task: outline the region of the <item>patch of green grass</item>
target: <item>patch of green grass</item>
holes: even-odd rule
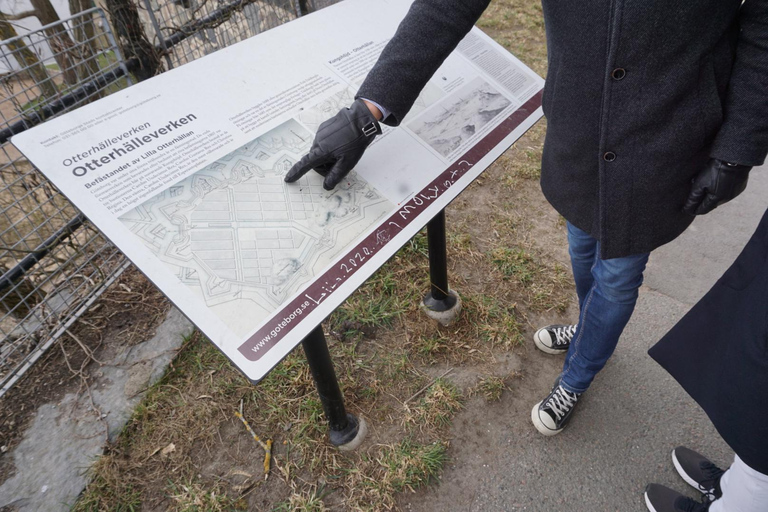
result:
[[[493,402],[499,400],[505,388],[505,384],[503,379],[496,376],[490,375],[481,380],[477,387],[477,391],[484,396],[486,402]]]
[[[523,341],[523,337],[514,304],[507,307],[502,306],[498,300],[492,300],[488,308],[487,319],[479,328],[481,336],[485,341],[494,343],[498,341],[507,348],[522,345]]]
[[[100,512],[106,510],[113,512],[136,512],[141,510],[142,497],[141,492],[129,483],[121,483],[119,473],[113,472],[102,466],[95,466],[103,468],[99,471],[93,471],[91,480],[86,490],[71,509],[71,512]]]
[[[169,485],[169,496],[174,503],[174,510],[177,512],[224,512],[244,510],[242,502],[229,497],[217,488],[211,489],[206,489],[205,486],[197,482],[188,481],[180,483],[171,482]]]
[[[471,236],[467,233],[459,233],[452,231],[447,234],[447,243],[449,247],[451,252],[456,251],[471,251],[472,247],[472,240]]]
[[[441,378],[431,385],[424,395],[413,408],[407,407],[404,422],[409,425],[417,427],[421,430],[437,430],[449,426],[454,415],[462,406],[462,395],[458,388],[449,381]]]
[[[386,449],[380,458],[380,462],[387,469],[386,478],[382,481],[383,485],[389,486],[396,492],[407,490],[412,491],[426,484],[432,479],[438,477],[447,459],[445,443],[437,442],[426,444],[420,444],[408,439],[397,445]]]
[[[441,353],[445,353],[449,349],[448,340],[439,333],[434,333],[434,334],[418,336],[414,344],[416,350],[419,355],[425,358]]]
[[[426,233],[426,228],[424,228],[406,243],[400,251],[404,257],[412,256],[418,256],[428,258],[428,241]]]
[[[328,510],[322,500],[322,493],[317,487],[311,486],[307,489],[297,490],[293,490],[288,500],[279,503],[274,509],[275,512],[324,512]]]
[[[557,310],[561,312],[565,310],[569,301],[569,297],[563,290],[568,286],[569,280],[568,274],[559,262],[552,265],[545,264],[524,249],[500,247],[491,251],[490,256],[492,261],[506,280],[510,280],[520,284],[527,294],[527,301],[530,308],[537,311]]]
[[[406,310],[395,297],[377,297],[371,294],[360,293],[351,297],[339,308],[333,313],[331,321],[332,325],[348,326],[371,327],[375,328],[391,326],[393,320]],[[348,332],[356,330],[348,327],[344,332]]]
[[[501,247],[492,251],[491,256],[491,260],[498,268],[506,279],[514,278],[518,282],[524,286],[530,285],[534,280],[538,271],[536,263],[532,256],[524,250],[517,248],[512,249]]]
[[[408,353],[396,347],[394,347],[385,353],[380,354],[377,359],[375,369],[376,373],[381,375],[383,379],[387,382],[388,386],[396,385],[408,381],[411,377],[409,370],[412,366]]]

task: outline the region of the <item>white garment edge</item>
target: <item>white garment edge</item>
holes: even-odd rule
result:
[[[710,507],[709,512],[768,512],[768,475],[759,472],[751,468],[736,455],[733,464],[723,475],[720,482],[722,497],[714,501]]]
[[[381,122],[385,119],[390,115],[390,111],[376,102],[368,99],[366,98],[359,98],[374,105],[382,114]]]

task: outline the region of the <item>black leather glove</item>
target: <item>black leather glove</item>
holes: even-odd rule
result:
[[[727,163],[717,159],[711,159],[704,169],[694,178],[692,188],[683,210],[690,215],[700,215],[708,213],[717,207],[737,197],[746,187],[751,166]]]
[[[285,178],[286,182],[290,183],[295,181],[312,169],[325,177],[323,185],[324,189],[331,190],[350,172],[359,161],[368,145],[372,142],[376,135],[381,133],[380,125],[363,101],[358,99],[348,108],[344,108],[333,117],[320,125],[309,153],[305,156],[289,170]]]

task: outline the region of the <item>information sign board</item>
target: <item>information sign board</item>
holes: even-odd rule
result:
[[[287,170],[309,150],[317,125],[353,101],[354,94],[410,7],[410,0],[346,0],[119,92],[13,137],[13,143],[253,381],[258,381],[423,226],[541,117],[542,79],[475,27],[437,72],[399,128],[384,128],[353,172],[333,191],[322,190],[322,178],[312,171],[293,185],[282,181]]]

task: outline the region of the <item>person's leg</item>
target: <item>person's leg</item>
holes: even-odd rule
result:
[[[587,294],[593,283],[592,268],[596,261],[597,249],[597,240],[590,235],[571,224],[567,222],[567,228],[569,252],[580,309]],[[551,354],[565,354],[568,350],[572,339],[575,334],[577,325],[573,324],[552,324],[538,329],[534,334],[533,339],[536,347],[543,352]]]
[[[594,257],[590,270],[592,282],[588,290],[580,300],[581,304],[579,322],[569,343],[562,373],[548,396],[534,406],[531,412],[531,420],[539,432],[545,435],[554,435],[562,431],[569,421],[580,395],[588,388],[594,377],[603,367],[613,352],[620,336],[634,309],[649,254],[642,254],[628,257],[605,260]],[[587,257],[574,259],[574,271],[577,287],[586,285],[588,278],[583,275]],[[599,255],[599,243],[595,244],[595,255]]]
[[[593,281],[583,300],[578,325],[567,354],[561,376],[561,384],[564,389],[572,393],[580,394],[587,390],[594,377],[603,367],[614,351],[620,336],[634,309],[638,295],[638,291],[643,281],[643,273],[650,254],[644,254],[605,260],[596,258],[591,270]],[[599,253],[599,242],[595,250]]]
[[[736,454],[733,465],[722,475],[720,482],[722,497],[712,503],[709,512],[768,512],[768,475],[759,472],[747,466]]]
[[[597,251],[597,240],[587,233],[568,222],[567,225],[569,252],[576,290],[579,302],[579,310],[581,310],[584,300],[593,284],[594,280],[592,273],[592,267],[596,263]]]

